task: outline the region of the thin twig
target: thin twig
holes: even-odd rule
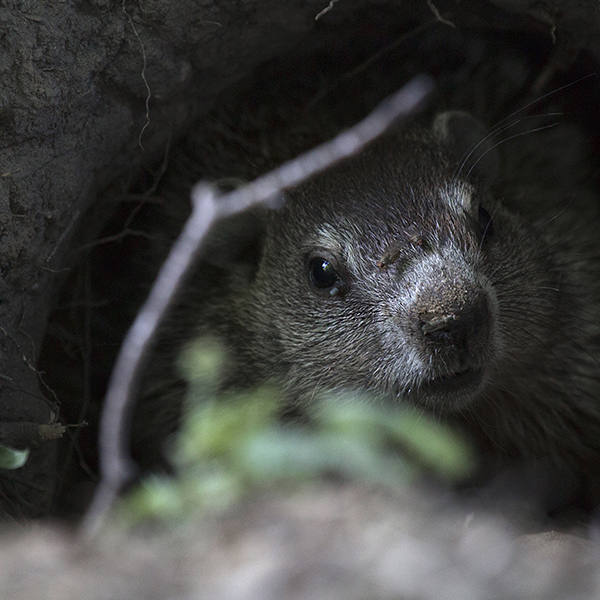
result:
[[[434,25],[438,22],[438,18],[432,18],[415,27],[411,30],[405,33],[369,57],[354,68],[337,79],[316,94],[307,104],[307,108],[313,107],[335,90],[344,82],[350,80],[368,69],[374,63],[426,30]]]
[[[199,253],[204,236],[217,219],[240,212],[251,206],[270,202],[288,188],[329,167],[334,163],[354,153],[381,134],[399,117],[411,115],[433,87],[429,77],[419,76],[407,84],[362,121],[346,132],[240,188],[218,197],[214,189],[206,184],[196,185],[192,192],[192,212],[162,267],[146,301],[140,310],[123,343],[110,380],[100,423],[99,443],[100,483],[82,524],[83,533],[90,536],[97,532],[121,489],[134,473],[133,462],[128,451],[129,441],[128,423],[140,368],[150,348],[159,324]]]
[[[445,24],[455,29],[456,29],[456,25],[454,23],[447,19],[443,17],[442,16],[436,6],[434,5],[433,0],[427,0],[427,3],[429,7],[440,22]]]
[[[129,20],[130,25],[139,44],[143,61],[143,67],[140,75],[146,89],[145,108],[145,115],[146,121],[141,130],[138,137],[138,145],[142,151],[145,151],[142,142],[143,135],[145,131],[150,124],[150,102],[152,95],[151,89],[146,76],[147,62],[147,56],[145,48],[141,38],[131,15],[127,10],[125,4],[125,0],[122,1],[122,10]]]
[[[339,0],[331,0],[326,8],[322,10],[316,15],[315,20],[315,21],[319,20],[322,16],[329,12],[333,9],[334,5]]]
[[[60,246],[63,242],[70,231],[78,220],[80,215],[80,210],[76,209],[71,218],[69,222],[57,241],[54,245],[49,255],[46,257],[45,262],[49,263],[53,257]]]

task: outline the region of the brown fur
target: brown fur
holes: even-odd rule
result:
[[[461,168],[462,161],[483,135],[480,124],[464,113],[442,113],[431,123],[416,125],[380,140],[359,155],[291,191],[282,210],[258,210],[221,224],[213,234],[197,277],[168,323],[158,356],[167,365],[191,334],[214,333],[226,341],[230,357],[224,387],[247,387],[272,378],[281,385],[287,406],[300,410],[325,389],[366,390],[390,404],[411,405],[462,424],[477,440],[483,452],[499,464],[542,459],[586,477],[595,472],[600,453],[600,400],[598,396],[600,345],[600,268],[597,231],[600,220],[597,198],[587,182],[589,162],[585,141],[569,125],[521,136],[495,148],[493,139],[483,142]],[[141,403],[137,443],[152,438],[179,413],[182,384],[174,385],[175,371],[152,377],[152,365]],[[326,257],[341,276],[340,291],[334,295],[310,285],[309,269],[311,256]],[[473,381],[452,386],[454,375],[467,369],[479,372]]]

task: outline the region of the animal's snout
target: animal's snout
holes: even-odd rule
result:
[[[417,308],[417,316],[420,331],[426,343],[441,344],[451,344],[457,347],[466,349],[472,346],[477,345],[488,338],[491,318],[487,297],[482,291],[466,290],[462,289],[455,297],[447,290],[439,296],[434,294],[430,299],[432,306]]]
[[[413,330],[416,334],[421,351],[428,357],[426,361],[436,374],[449,375],[463,372],[469,369],[478,368],[485,363],[490,351],[492,324],[492,315],[488,295],[484,289],[475,283],[463,278],[440,278],[432,285],[422,288],[416,299],[413,309]]]
[[[458,319],[457,315],[453,314],[444,314],[440,315],[435,313],[424,313],[418,316],[422,322],[421,324],[421,328],[424,334],[428,334],[440,331],[450,331],[453,325]]]

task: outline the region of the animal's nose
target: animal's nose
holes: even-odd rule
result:
[[[473,293],[468,298],[461,300],[456,298],[436,303],[437,307],[418,311],[419,328],[425,342],[438,346],[452,346],[458,349],[467,349],[474,350],[487,340],[490,321],[490,313],[486,296],[482,293]]]
[[[445,314],[441,315],[433,313],[424,313],[418,316],[422,320],[421,327],[424,334],[429,334],[438,331],[448,331],[451,329],[458,319],[457,315],[453,314]]]

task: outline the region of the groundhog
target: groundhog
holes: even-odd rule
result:
[[[600,262],[598,258],[599,204],[590,180],[591,159],[585,138],[572,126],[504,123],[490,131],[469,113],[447,109],[385,135],[357,155],[287,192],[282,208],[254,209],[218,224],[209,237],[197,273],[166,324],[142,389],[133,434],[138,457],[151,463],[159,460],[159,446],[179,416],[184,386],[173,365],[177,354],[192,336],[207,334],[219,337],[227,347],[228,359],[223,388],[247,388],[272,379],[282,388],[283,412],[298,414],[324,390],[361,390],[391,405],[408,405],[459,425],[475,440],[488,469],[541,461],[581,482],[593,483],[600,454]]]

